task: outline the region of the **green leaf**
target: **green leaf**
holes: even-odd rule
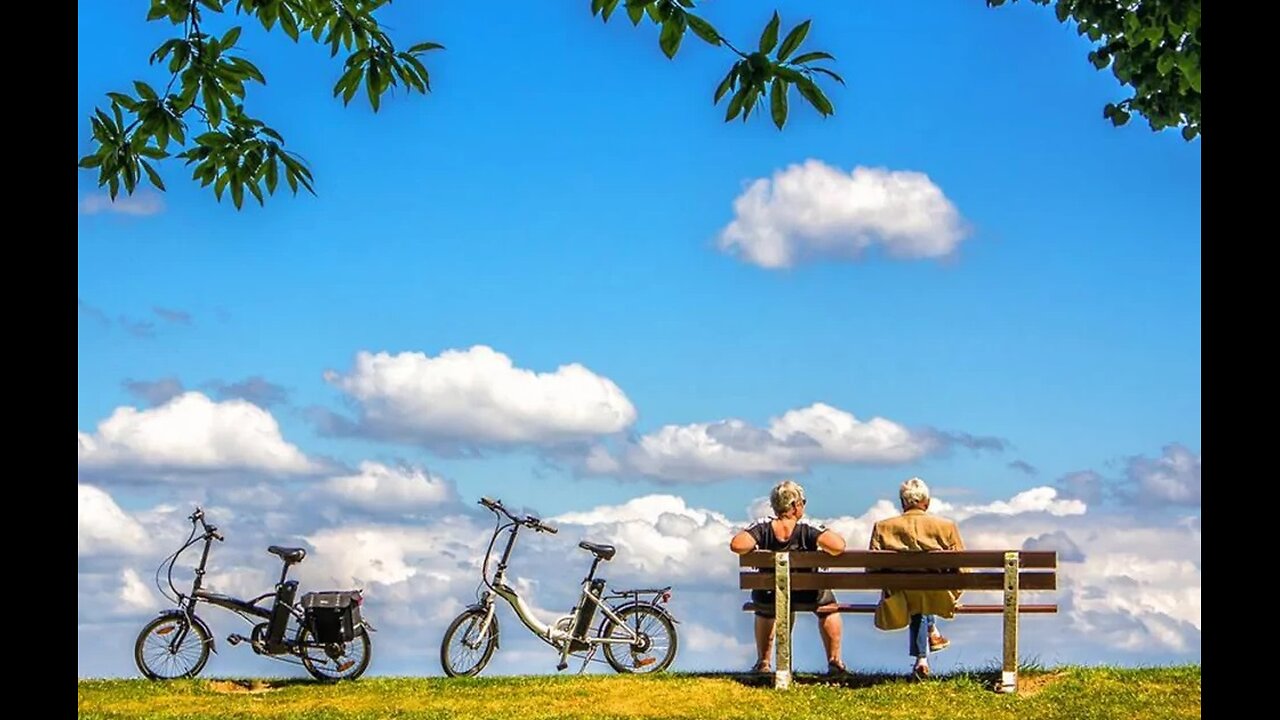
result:
[[[218,98],[214,85],[210,83],[206,83],[203,88],[203,92],[204,108],[208,116],[208,120],[211,126],[216,128],[221,124],[222,114],[221,102]]]
[[[738,90],[729,102],[725,118],[725,122],[731,121],[738,115],[742,108],[747,93],[749,89],[748,85],[744,84]]]
[[[164,159],[170,155],[159,148],[150,146],[144,146],[138,150],[138,154],[151,159]]]
[[[235,206],[238,210],[242,208],[243,200],[243,185],[237,177],[236,181],[231,183],[230,187],[232,199]]]
[[[277,164],[274,160],[269,160],[265,166],[265,179],[268,193],[274,195],[278,183]]]
[[[145,161],[141,161],[141,164],[146,173],[149,180],[153,186],[162,191],[165,191],[166,189],[160,176],[150,164]]]
[[[264,206],[264,199],[261,191],[256,182],[252,181],[245,184],[258,202],[260,206]]]
[[[788,109],[787,104],[787,96],[788,84],[786,80],[782,79],[776,79],[773,83],[771,89],[771,112],[774,123],[779,130],[782,129],[786,121]]]
[[[592,0],[591,8],[591,12],[593,17],[599,14],[602,8],[604,0]]]
[[[738,73],[740,62],[735,64],[716,89],[713,100],[713,105],[718,103],[723,96],[732,88]]]
[[[1186,125],[1181,129],[1181,134],[1184,140],[1191,141],[1199,132],[1191,125]]]
[[[711,24],[705,20],[695,15],[686,13],[688,25],[699,38],[714,46],[719,46],[722,42],[719,34]]]
[[[780,46],[777,56],[778,61],[785,61],[789,55],[797,49],[806,36],[811,24],[811,20],[806,20],[795,27],[790,31]]]
[[[153,101],[158,99],[158,95],[147,83],[140,81],[134,81],[134,86],[140,97],[144,99],[144,100]]]
[[[810,78],[804,78],[796,84],[798,89],[803,97],[821,114],[825,116],[833,114],[834,108],[818,86]]]
[[[1117,107],[1112,114],[1111,119],[1113,125],[1117,127],[1125,125],[1131,117],[1129,112],[1122,108]]]
[[[836,60],[833,56],[828,53],[820,51],[816,51],[803,54],[794,58],[791,62],[794,64],[801,64],[810,62],[814,60],[823,59]]]
[[[283,7],[279,15],[280,24],[285,33],[296,43],[299,38],[299,28],[297,22],[292,13],[287,7]]]
[[[747,94],[743,105],[742,118],[744,123],[749,119],[750,113],[759,97],[761,92],[761,88],[757,86],[751,86]]]
[[[117,104],[121,106],[127,111],[134,112],[138,103],[130,97],[121,93],[115,92],[107,92],[107,96],[113,100]]]
[[[628,4],[626,8],[627,13],[634,26],[638,26],[645,13],[644,5],[638,4]]]
[[[241,34],[241,26],[236,26],[229,29],[219,40],[219,46],[224,49],[228,49],[234,46]]]
[[[249,78],[255,80],[266,86],[265,78],[259,69],[251,62],[244,58],[236,57],[231,59],[232,64]]]
[[[379,69],[377,65],[371,62],[366,73],[366,87],[370,102],[375,113],[378,112],[380,104],[380,89],[381,79],[379,75]]]
[[[820,67],[815,67],[810,69],[815,72],[819,72],[827,75],[831,77],[844,86],[845,82],[841,76],[834,72],[828,69]]]
[[[776,10],[771,19],[763,31],[759,43],[759,50],[762,54],[771,52],[777,43],[780,22],[780,18]]]
[[[101,166],[102,161],[102,157],[97,155],[87,155],[79,160],[78,167],[88,169]]]
[[[412,46],[408,51],[409,53],[416,54],[436,49],[445,49],[445,47],[441,44],[433,42],[424,42]]]
[[[683,11],[674,14],[663,23],[659,41],[661,49],[669,59],[674,58],[682,41],[686,27],[686,23]]]
[[[1055,15],[1060,23],[1066,22],[1066,21],[1070,14],[1070,8],[1065,0],[1058,0],[1055,9]]]
[[[1157,61],[1157,70],[1162,75],[1166,75],[1175,67],[1176,59],[1174,55],[1170,52],[1163,53]]]
[[[620,0],[604,0],[602,7],[602,18],[604,22],[607,22],[616,8]]]

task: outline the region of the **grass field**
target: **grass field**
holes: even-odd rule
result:
[[[533,676],[463,679],[427,678],[370,678],[330,685],[300,680],[262,680],[206,679],[157,683],[144,680],[81,680],[77,686],[80,719],[137,718],[297,719],[450,718],[570,719],[641,718],[782,718],[789,720],[972,718],[983,720],[1054,718],[1078,720],[1201,718],[1201,667],[1197,665],[1139,669],[1068,667],[1021,674],[1019,695],[994,693],[995,673],[959,673],[916,683],[897,675],[857,675],[837,683],[802,674],[791,691],[774,691],[767,680],[746,675],[674,673],[649,677],[615,676]]]

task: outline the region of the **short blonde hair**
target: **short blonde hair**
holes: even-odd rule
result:
[[[805,500],[803,487],[792,480],[784,480],[776,485],[772,490],[770,496],[771,507],[776,515],[780,516],[787,511],[797,502]]]
[[[912,506],[922,504],[930,499],[930,491],[926,483],[920,477],[912,477],[902,483],[899,493],[901,505],[904,510]]]

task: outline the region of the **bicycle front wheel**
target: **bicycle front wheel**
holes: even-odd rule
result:
[[[604,654],[609,665],[619,673],[643,674],[660,672],[668,667],[674,659],[679,644],[674,625],[666,614],[649,605],[630,605],[615,612],[623,622],[619,623],[610,618],[602,633],[602,637],[623,639],[635,636],[635,640],[630,643],[604,643]]]
[[[191,621],[185,614],[159,616],[147,624],[138,635],[134,650],[135,663],[145,677],[152,680],[167,680],[181,678],[193,678],[201,672],[209,657],[210,638],[201,623]]]
[[[489,619],[488,626],[485,627],[486,610],[478,608],[469,608],[452,621],[443,638],[441,649],[441,661],[444,672],[448,677],[472,676],[477,675],[489,662],[496,648],[498,639],[498,621],[495,613]]]

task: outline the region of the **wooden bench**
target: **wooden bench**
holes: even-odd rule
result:
[[[879,591],[885,589],[1003,591],[1003,603],[969,605],[962,602],[956,607],[956,614],[1003,614],[1003,656],[1000,692],[1013,693],[1017,688],[1017,638],[1019,613],[1057,613],[1057,604],[1025,604],[1020,601],[1021,591],[1049,591],[1057,588],[1057,555],[1055,551],[966,551],[901,552],[889,551],[847,551],[835,556],[822,552],[779,552],[755,551],[740,555],[740,589],[775,590],[775,617],[786,618],[792,613],[805,611],[853,613],[874,613],[879,602],[822,606],[790,602],[790,590]],[[791,625],[787,622],[776,623],[774,687],[785,690],[791,683]],[[749,601],[742,610],[755,611],[758,607]],[[818,568],[818,572],[791,572],[795,569]]]

